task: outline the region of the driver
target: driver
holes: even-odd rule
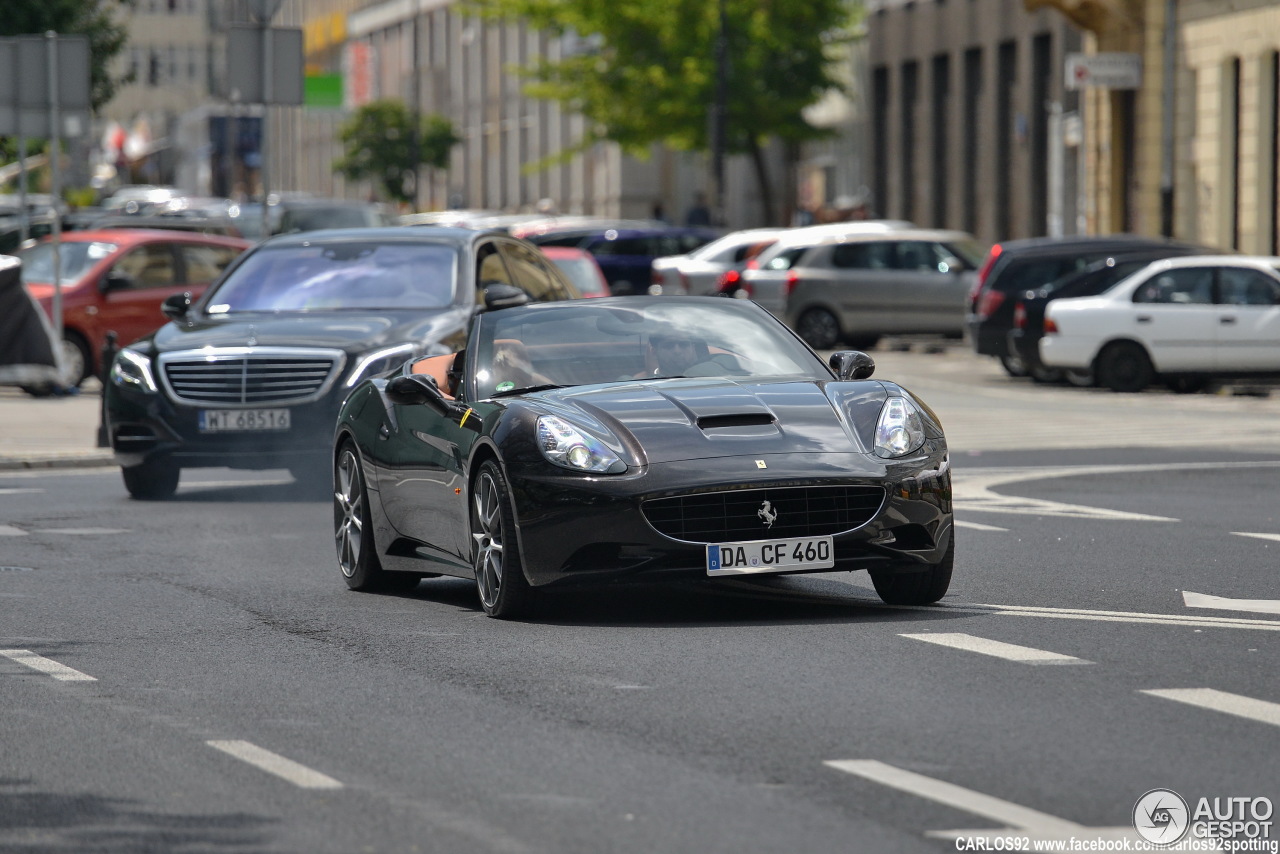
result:
[[[650,337],[649,342],[656,366],[655,376],[684,376],[693,365],[710,360],[706,345],[687,336],[678,334],[656,334]]]

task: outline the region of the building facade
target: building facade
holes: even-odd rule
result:
[[[1028,12],[1018,0],[868,0],[870,205],[877,216],[909,220],[921,225],[965,230],[988,242],[1048,234],[1069,234],[1083,231],[1078,94],[1065,86],[1064,65],[1067,54],[1079,49],[1081,34],[1066,18],[1052,10]]]

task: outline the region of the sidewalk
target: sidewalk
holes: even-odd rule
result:
[[[97,447],[97,438],[100,421],[100,385],[94,380],[87,380],[80,394],[74,396],[37,398],[28,395],[16,387],[0,386],[0,471],[44,468],[95,467],[114,466],[110,449]]]

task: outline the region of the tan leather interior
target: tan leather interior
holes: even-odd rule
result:
[[[425,357],[414,362],[411,369],[412,373],[432,376],[435,380],[438,387],[446,398],[453,399],[453,390],[447,373],[457,354],[446,354],[438,356]]]

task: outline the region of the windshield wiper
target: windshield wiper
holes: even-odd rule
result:
[[[530,393],[547,390],[565,388],[570,386],[559,384],[544,384],[517,388],[513,388],[494,392],[490,397],[502,397]]]

